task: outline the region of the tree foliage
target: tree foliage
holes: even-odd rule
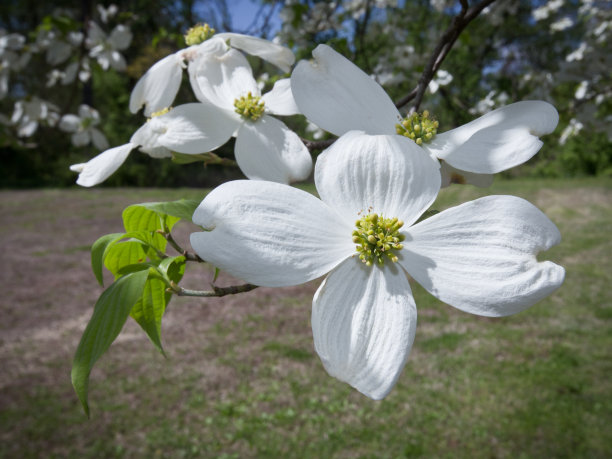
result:
[[[7,187],[68,186],[74,183],[74,173],[67,168],[98,153],[92,145],[74,147],[66,134],[42,122],[35,134],[27,138],[16,135],[13,121],[16,102],[35,96],[58,104],[58,116],[75,113],[83,102],[93,106],[100,112],[100,128],[112,146],[124,143],[143,121],[127,111],[130,92],[138,78],[156,61],[184,46],[182,35],[194,23],[207,22],[218,31],[239,31],[269,38],[276,35],[293,49],[298,59],[307,58],[319,42],[329,44],[378,80],[396,101],[414,88],[443,31],[449,27],[455,14],[461,9],[461,2],[442,0],[370,0],[331,2],[312,0],[258,1],[249,27],[237,28],[231,0],[199,1],[133,0],[116,2],[119,13],[107,24],[128,23],[134,39],[124,53],[128,65],[124,72],[105,71],[92,61],[90,81],[47,87],[50,67],[43,54],[33,55],[24,72],[11,72],[9,92],[0,102],[0,149],[5,172],[0,185]],[[560,124],[554,136],[562,142],[549,141],[535,159],[512,174],[557,176],[610,174],[609,160],[612,150],[610,127],[612,83],[610,73],[612,8],[608,2],[576,0],[569,1],[511,0],[493,2],[460,34],[424,96],[422,106],[435,113],[445,131],[510,101],[540,99],[549,101],[560,111]],[[83,30],[90,19],[99,19],[97,4],[90,0],[76,4],[64,1],[53,3],[9,0],[0,6],[0,27],[4,34],[17,33],[33,43],[40,28]],[[134,154],[126,165],[105,184],[109,185],[188,186],[214,185],[242,175],[235,169],[212,164],[205,167],[184,167],[172,161],[155,161],[147,156]],[[312,135],[303,119],[289,121],[307,139]],[[221,157],[233,159],[231,144],[217,151]],[[176,103],[188,100],[192,96],[184,84]],[[277,77],[272,70],[266,86],[271,87]],[[252,60],[258,71],[262,70],[261,60]]]

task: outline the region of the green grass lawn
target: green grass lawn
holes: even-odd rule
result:
[[[131,322],[93,370],[90,388],[91,420],[87,420],[69,383],[70,361],[100,289],[88,268],[87,243],[106,233],[121,231],[120,211],[133,202],[202,197],[200,190],[80,190],[0,193],[3,214],[15,217],[12,224],[1,229],[4,236],[30,228],[34,236],[41,225],[52,224],[53,241],[71,240],[58,250],[56,242],[27,243],[25,238],[3,245],[3,253],[21,250],[39,260],[31,267],[45,266],[32,280],[10,265],[2,283],[9,292],[21,283],[35,290],[37,279],[52,279],[45,269],[79,277],[64,286],[59,282],[30,301],[26,291],[4,298],[0,363],[5,370],[0,397],[0,455],[4,457],[384,457],[604,458],[612,455],[612,213],[612,179],[582,179],[578,180],[498,180],[490,190],[456,186],[443,190],[434,208],[441,209],[491,193],[522,196],[542,209],[560,228],[562,244],[538,256],[565,266],[567,279],[559,291],[521,314],[499,319],[476,317],[444,305],[411,281],[419,314],[416,338],[410,358],[396,387],[386,399],[377,403],[327,375],[314,351],[310,327],[310,300],[320,281],[285,289],[261,288],[249,293],[216,299],[173,298],[161,328],[168,359],[163,358]],[[186,281],[193,288],[207,288],[211,269],[200,266]],[[178,234],[185,240],[191,229],[186,226]],[[71,233],[63,225],[79,228]]]

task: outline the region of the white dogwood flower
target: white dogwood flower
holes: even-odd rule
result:
[[[98,111],[87,105],[83,104],[79,106],[78,115],[70,114],[66,114],[60,119],[59,128],[65,132],[72,133],[71,140],[73,145],[77,147],[85,146],[91,143],[100,150],[104,150],[108,148],[108,141],[102,132],[96,127],[100,122],[100,117]]]
[[[111,32],[109,36],[92,20],[88,24],[86,46],[90,49],[89,53],[90,57],[95,58],[102,68],[106,71],[110,67],[118,71],[123,71],[126,67],[125,59],[119,51],[125,50],[131,42],[132,38],[132,34],[130,30],[127,26],[121,24],[116,26]]]
[[[491,181],[490,175],[521,164],[531,158],[543,145],[538,136],[552,132],[558,123],[558,114],[553,106],[543,101],[523,101],[494,110],[467,124],[443,133],[437,134],[437,122],[427,115],[428,121],[423,121],[420,115],[415,114],[409,119],[403,118],[383,88],[350,61],[326,45],[319,45],[313,52],[314,61],[300,61],[291,75],[292,91],[299,109],[309,120],[325,130],[339,136],[351,130],[362,130],[369,134],[400,134],[413,137],[432,156],[448,164],[442,171],[450,170],[457,182],[468,181],[476,185],[488,185]],[[431,123],[430,131],[425,130],[423,123]],[[444,183],[451,181],[448,175],[443,178]]]
[[[136,148],[154,158],[168,158],[172,156],[171,151],[163,145],[169,136],[179,136],[187,146],[190,142],[195,143],[202,148],[197,152],[205,152],[218,147],[227,141],[229,125],[222,119],[216,118],[211,114],[207,116],[196,118],[194,114],[193,106],[198,104],[187,104],[168,111],[168,109],[157,113],[135,132],[128,143],[105,151],[85,163],[75,164],[69,167],[73,172],[78,172],[79,176],[76,183],[82,186],[91,187],[103,182],[123,164],[132,150]],[[213,127],[208,138],[203,138],[199,135],[197,139],[190,138],[190,132],[182,131],[185,127],[189,130],[189,123],[198,123]]]
[[[36,97],[33,97],[27,100],[20,100],[15,103],[13,112],[11,118],[11,123],[16,127],[18,137],[30,137],[36,132],[41,122],[49,126],[55,126],[59,117],[59,108],[51,103]]]
[[[262,95],[246,58],[240,51],[224,46],[218,46],[196,60],[189,73],[192,87],[200,104],[187,104],[192,111],[192,119],[183,118],[183,124],[176,123],[168,127],[166,134],[160,141],[165,147],[180,153],[192,154],[213,149],[207,142],[214,130],[219,130],[219,123],[224,122],[225,142],[235,135],[235,155],[238,166],[249,179],[266,180],[285,183],[307,179],[312,169],[312,160],[308,150],[297,135],[282,122],[271,115],[292,115],[300,113],[292,96],[289,78],[278,80],[270,92]],[[213,118],[218,122],[207,124],[195,121]]]
[[[278,183],[258,181],[230,181],[213,190],[196,209],[192,220],[206,231],[191,234],[191,245],[201,258],[236,277],[261,286],[286,286],[300,284],[329,273],[315,294],[312,307],[312,326],[315,348],[328,372],[373,399],[384,398],[395,384],[407,359],[415,336],[416,308],[406,273],[443,302],[470,313],[495,317],[517,313],[536,303],[559,287],[564,279],[564,269],[549,261],[537,261],[536,254],[560,242],[560,234],[554,224],[538,209],[523,199],[510,196],[489,196],[457,206],[415,224],[435,199],[440,187],[439,165],[412,141],[397,135],[368,136],[360,132],[348,132],[318,157],[315,169],[315,184],[321,200],[304,191]]]
[[[232,33],[218,33],[211,38],[167,56],[156,63],[139,79],[130,96],[130,111],[135,114],[144,104],[145,108],[144,112],[147,117],[152,113],[172,105],[181,83],[183,70],[188,62],[192,74],[191,65],[201,57],[220,48],[225,49],[232,47],[261,58],[280,68],[284,72],[288,72],[295,59],[291,50],[285,47],[260,38]]]
[[[99,4],[95,7],[97,7],[98,13],[102,22],[106,24],[106,23],[118,13],[118,9],[117,5],[114,4],[110,4],[106,9],[103,5]]]

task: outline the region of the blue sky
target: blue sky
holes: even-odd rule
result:
[[[233,26],[236,30],[244,30],[251,25],[257,13],[260,6],[259,2],[256,2],[252,0],[229,0],[228,3],[231,9]],[[272,20],[273,29],[269,35],[273,37],[275,31],[280,27],[280,21],[277,13],[273,22]],[[278,6],[275,11],[278,13]]]

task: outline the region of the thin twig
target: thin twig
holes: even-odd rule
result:
[[[483,9],[491,4],[496,0],[484,0],[470,9],[466,0],[461,0],[461,11],[453,19],[451,23],[438,42],[422,74],[416,87],[406,96],[396,102],[396,107],[400,108],[415,99],[411,111],[418,111],[426,89],[432,79],[459,36],[466,26],[481,13]]]
[[[312,152],[314,150],[322,150],[328,147],[334,143],[336,139],[331,139],[320,141],[312,141],[307,139],[301,138],[302,141],[308,149],[308,150]]]
[[[162,235],[175,250],[183,256],[184,256],[187,261],[199,262],[201,263],[206,262],[200,258],[197,254],[193,254],[189,252],[181,247],[179,245],[173,237],[171,233],[160,230],[156,231]]]
[[[357,60],[358,56],[361,55],[363,56],[365,63],[365,69],[369,74],[371,70],[370,62],[368,58],[368,53],[364,53],[365,47],[365,34],[367,29],[371,14],[371,0],[367,0],[366,2],[363,20],[364,21],[360,22],[356,19],[355,32],[355,36],[354,41],[356,44],[354,55],[354,60]]]
[[[232,294],[244,293],[253,290],[259,286],[252,284],[246,284],[223,287],[212,286],[213,290],[204,291],[198,290],[186,289],[174,284],[172,288],[168,288],[167,291],[178,296],[205,297],[220,297]]]

